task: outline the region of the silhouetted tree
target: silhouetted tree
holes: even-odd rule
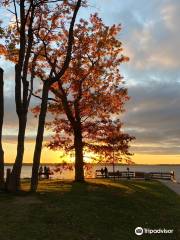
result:
[[[73,47],[72,56],[72,60],[66,72],[58,83],[53,85],[51,88],[51,92],[55,93],[57,103],[51,104],[49,107],[49,111],[55,115],[55,119],[49,126],[53,128],[55,135],[49,145],[50,149],[57,149],[61,148],[67,151],[75,150],[75,181],[84,181],[84,174],[83,167],[84,163],[83,158],[83,152],[84,146],[88,147],[87,143],[97,136],[93,129],[97,129],[100,123],[107,120],[123,111],[123,107],[126,100],[128,100],[127,91],[122,85],[122,77],[119,70],[119,65],[123,62],[128,60],[128,58],[122,55],[122,49],[121,42],[117,39],[117,35],[121,29],[120,25],[108,27],[102,21],[96,14],[90,16],[89,22],[85,20],[81,19],[79,24],[76,25],[74,32],[75,43]],[[54,73],[55,75],[62,57],[64,49],[62,48],[60,52],[56,51],[57,60],[54,69]],[[64,33],[68,30],[64,29]]]
[[[4,89],[3,84],[4,86],[3,75],[3,70],[4,69],[0,68],[0,189],[4,188],[4,153],[2,145],[2,131],[4,115]]]

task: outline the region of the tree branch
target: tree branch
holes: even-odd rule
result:
[[[35,94],[30,90],[32,89],[28,89],[28,90],[32,96],[33,96],[41,100],[42,100],[42,97],[39,96]],[[57,103],[59,103],[59,101],[53,98],[48,98],[48,101],[53,101]]]

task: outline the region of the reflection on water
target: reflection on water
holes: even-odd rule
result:
[[[116,165],[115,167],[115,171],[119,170],[120,171],[126,171],[128,166],[130,169],[130,171],[154,172],[167,172],[174,171],[176,179],[180,182],[180,165],[134,165],[130,166],[124,165]],[[53,174],[52,178],[65,179],[74,179],[74,170],[69,170],[67,167],[65,170],[59,171],[58,172],[54,171],[56,168],[56,166],[50,165],[50,169],[54,172],[54,176]],[[105,166],[102,165],[88,165],[85,170],[85,175],[87,178],[91,178],[95,177],[95,171]],[[32,167],[29,165],[23,165],[21,176],[23,178],[29,178],[31,177],[31,173]],[[11,164],[7,166],[5,166],[5,173],[7,168],[12,168]],[[111,171],[113,170],[112,166],[107,166],[108,170]]]

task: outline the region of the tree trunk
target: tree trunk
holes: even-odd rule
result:
[[[4,187],[4,152],[2,146],[2,129],[3,125],[4,111],[4,90],[3,85],[4,87],[3,74],[3,69],[0,68],[0,189],[3,189]]]
[[[47,111],[48,95],[49,90],[49,86],[48,82],[45,82],[43,86],[42,99],[40,112],[38,125],[38,129],[36,138],[36,142],[35,147],[33,161],[32,173],[31,182],[31,191],[35,192],[37,190],[38,182],[38,174],[40,162],[42,147],[44,130],[45,126],[45,120]]]
[[[24,152],[24,148],[25,132],[27,120],[27,115],[25,114],[23,114],[19,116],[19,124],[18,141],[17,150],[17,154],[9,180],[9,185],[8,183],[7,190],[8,190],[12,192],[18,191],[20,187],[20,178],[22,165]]]
[[[75,181],[78,182],[84,182],[84,171],[83,152],[83,148],[82,133],[81,128],[80,126],[76,126],[74,130],[74,139],[75,155]]]

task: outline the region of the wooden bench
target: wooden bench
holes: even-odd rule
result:
[[[105,178],[105,174],[103,174],[102,175],[101,170],[96,170],[96,178]]]
[[[55,174],[51,171],[52,172],[47,173],[43,172],[42,173],[38,173],[39,179],[40,181],[41,179],[41,177],[44,176],[44,178],[48,179],[53,175]]]

